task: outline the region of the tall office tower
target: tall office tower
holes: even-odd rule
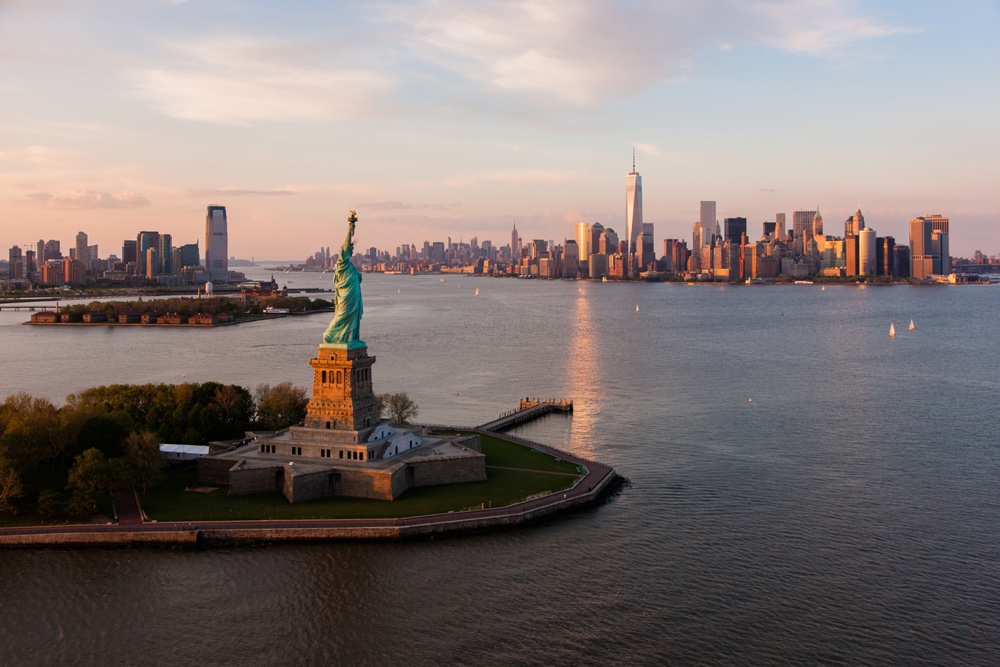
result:
[[[183,245],[178,248],[180,252],[180,265],[174,268],[179,269],[187,267],[197,267],[200,263],[200,256],[199,247],[197,243]]]
[[[617,253],[620,241],[616,232],[611,228],[607,228],[602,231],[598,245],[599,252],[606,255],[611,255]]]
[[[944,217],[938,214],[933,214],[923,217],[931,222],[932,231],[941,231],[945,233],[949,233],[949,228],[950,222],[949,218]]]
[[[716,201],[701,201],[700,206],[700,213],[701,233],[699,241],[695,246],[701,246],[710,245],[712,238],[715,233],[717,224]]]
[[[859,238],[851,232],[845,238],[845,270],[846,276],[855,276],[859,274]]]
[[[786,235],[786,213],[776,213],[775,224],[775,236],[779,239],[784,239]]]
[[[739,243],[741,238],[747,231],[747,219],[743,217],[738,217],[734,218],[726,218],[724,221],[724,238],[735,243]]]
[[[131,262],[133,263],[137,261],[137,240],[124,240],[122,250],[122,263],[127,264]]]
[[[9,260],[8,275],[10,279],[24,278],[24,267],[22,263],[22,252],[20,247],[15,245],[10,248],[9,253]]]
[[[206,270],[209,275],[209,280],[214,283],[224,282],[228,281],[228,234],[226,210],[224,206],[208,206],[206,218],[206,247],[205,256]]]
[[[700,258],[702,243],[702,235],[703,231],[701,221],[699,220],[692,223],[692,239],[691,254],[695,257]]]
[[[762,232],[765,237],[769,236],[773,238],[775,237],[776,229],[776,222],[766,221],[762,223]]]
[[[859,253],[858,251],[859,275],[876,275],[877,260],[876,245],[876,231],[869,227],[862,230],[858,237]]]
[[[25,278],[31,278],[37,269],[36,258],[36,252],[33,250],[27,250],[25,253]]]
[[[154,231],[142,231],[137,235],[136,246],[136,274],[142,276],[147,276],[148,273],[147,268],[148,250],[151,248],[159,250],[159,233]]]
[[[516,228],[516,224],[515,222],[511,234],[511,244],[510,242],[512,261],[515,262],[520,258],[522,246],[521,245],[521,240],[518,232]]]
[[[896,256],[895,247],[895,239],[891,236],[886,236],[881,240],[881,244],[882,263],[879,268],[881,271],[880,275],[890,276],[891,277],[897,275],[895,263]]]
[[[580,269],[580,265],[578,245],[575,239],[569,239],[565,241],[563,249],[563,270],[562,275],[566,278],[576,278]]]
[[[901,278],[906,278],[910,277],[911,262],[910,255],[910,247],[903,245],[897,245],[895,248],[894,269],[895,271],[894,275]]]
[[[845,238],[849,233],[859,237],[861,230],[865,229],[865,221],[860,209],[859,208],[855,215],[848,218],[845,222]]]
[[[933,271],[935,275],[947,275],[951,273],[950,259],[949,236],[948,232],[937,230],[932,230],[931,237],[931,248],[933,267]]]
[[[156,247],[150,247],[146,249],[144,265],[146,269],[145,276],[148,279],[154,279],[159,273],[160,264],[158,248]]]
[[[581,263],[585,262],[592,252],[591,245],[590,223],[584,222],[579,222],[574,225],[574,236],[578,249],[579,258]]]
[[[823,223],[823,219],[818,207],[817,207],[812,224],[812,235],[815,240],[824,236]]]
[[[158,255],[160,264],[159,269],[159,273],[169,275],[174,273],[172,237],[170,234],[161,234],[159,238],[158,248]]]
[[[803,248],[812,237],[813,221],[817,212],[815,211],[795,211],[793,214],[793,238],[803,240]]]
[[[599,247],[601,237],[604,231],[604,227],[600,222],[595,222],[591,227],[590,233],[591,237],[590,244],[590,253],[592,254],[600,252]]]
[[[75,252],[75,259],[82,264],[84,271],[90,270],[89,259],[89,255],[87,250],[88,244],[88,238],[86,233],[81,231],[76,235]]]
[[[61,252],[61,248],[60,241],[56,240],[49,240],[44,243],[43,250],[43,261],[56,260],[62,260],[63,256]]]
[[[636,248],[636,241],[642,232],[642,184],[641,177],[635,169],[635,152],[633,148],[633,167],[631,172],[627,175],[626,190],[626,241],[628,241],[628,253],[634,253]]]
[[[934,266],[932,248],[932,221],[924,217],[916,217],[909,222],[910,242],[910,276],[916,279],[924,279],[933,274]]]
[[[45,246],[44,241],[40,239],[36,245],[36,260],[39,266],[44,265],[45,261]]]

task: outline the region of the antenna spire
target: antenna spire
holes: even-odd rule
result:
[[[633,167],[632,172],[634,173],[636,172],[635,165],[635,146],[633,146]]]

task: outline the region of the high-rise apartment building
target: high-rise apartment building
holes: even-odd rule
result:
[[[228,234],[226,210],[224,206],[208,206],[206,218],[206,247],[205,256],[206,270],[209,275],[209,280],[214,283],[223,283],[228,281]]]
[[[634,253],[636,248],[636,241],[642,232],[642,184],[641,177],[635,169],[633,150],[633,170],[627,175],[626,188],[626,239],[628,243],[628,253]]]
[[[22,262],[22,251],[20,247],[15,245],[10,248],[9,253],[9,260],[8,275],[10,279],[24,278],[24,265]]]

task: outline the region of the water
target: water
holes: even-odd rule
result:
[[[576,413],[539,421],[518,433],[613,464],[632,484],[602,507],[513,532],[415,543],[291,545],[213,550],[12,551],[0,553],[0,664],[471,664],[907,664],[993,665],[1000,661],[1000,516],[996,333],[1000,328],[1000,289],[993,287],[738,287],[522,281],[448,277],[365,276],[363,334],[377,360],[373,374],[377,391],[408,391],[426,422],[486,422],[527,395],[574,398]],[[212,380],[245,384],[310,381],[308,364],[328,319],[321,315],[209,330],[20,327],[27,313],[0,313],[4,394],[21,389],[59,401],[69,392],[109,382]],[[297,286],[325,285],[330,276],[285,274]],[[891,320],[900,335],[888,338]]]

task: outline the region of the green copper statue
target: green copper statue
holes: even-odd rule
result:
[[[361,276],[350,260],[353,253],[353,238],[357,220],[356,213],[352,210],[348,219],[349,227],[347,236],[341,248],[335,271],[333,282],[335,290],[335,314],[323,338],[325,344],[347,345],[349,348],[364,347],[364,342],[360,338],[360,321],[362,317],[363,309],[361,290]]]

